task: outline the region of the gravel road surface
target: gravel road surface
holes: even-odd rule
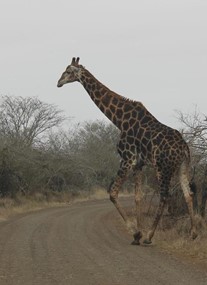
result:
[[[198,285],[207,284],[207,276],[204,272],[200,272],[193,265],[182,262],[175,258],[165,253],[160,252],[156,245],[148,246],[134,246],[130,245],[132,238],[125,230],[116,210],[109,200],[103,200],[99,201],[90,201],[73,204],[66,207],[47,209],[15,217],[10,220],[0,223],[0,285],[28,285],[32,284],[37,285],[63,285],[131,285],[135,284],[144,285],[155,285],[159,284],[168,285],[185,285]]]

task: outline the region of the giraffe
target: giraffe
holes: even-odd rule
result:
[[[120,131],[120,139],[117,145],[117,149],[121,159],[120,166],[116,176],[110,185],[108,192],[111,200],[128,227],[131,228],[133,235],[133,240],[132,244],[139,245],[142,237],[142,232],[138,229],[139,223],[137,214],[137,227],[132,227],[125,210],[121,205],[118,199],[119,190],[131,171],[133,172],[135,181],[135,201],[138,214],[140,204],[140,200],[142,173],[143,166],[149,163],[154,167],[157,176],[160,192],[160,200],[156,215],[149,231],[142,243],[150,244],[164,209],[168,196],[169,189],[172,176],[177,172],[182,189],[188,207],[191,223],[191,236],[194,240],[197,236],[193,208],[193,193],[190,187],[190,152],[187,144],[178,131],[167,126],[158,121],[145,107],[141,102],[131,100],[114,92],[97,80],[86,68],[79,64],[79,58],[73,57],[71,63],[62,74],[58,82],[57,87],[61,87],[65,84],[78,81],[77,82],[81,83],[95,104]]]

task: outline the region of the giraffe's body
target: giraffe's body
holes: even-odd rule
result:
[[[188,207],[191,219],[191,233],[193,238],[197,237],[194,224],[194,218],[192,202],[192,194],[189,185],[189,177],[190,155],[188,146],[178,131],[162,124],[145,108],[141,102],[133,101],[115,93],[98,81],[91,73],[78,63],[79,59],[73,58],[71,65],[68,66],[58,82],[58,87],[71,82],[77,81],[81,83],[99,109],[118,127],[121,133],[120,141],[116,147],[121,157],[121,163],[116,178],[111,184],[109,191],[111,201],[113,202],[126,223],[128,223],[128,218],[124,210],[119,203],[118,198],[118,194],[121,186],[126,179],[128,174],[131,170],[134,172],[135,180],[135,199],[138,210],[140,197],[141,177],[141,173],[142,167],[146,164],[151,163],[155,168],[160,188],[160,202],[157,214],[154,222],[145,242],[150,243],[160,218],[162,215],[168,194],[171,179],[176,170],[179,174],[181,185]],[[140,231],[134,231],[134,243],[138,244],[142,235]]]

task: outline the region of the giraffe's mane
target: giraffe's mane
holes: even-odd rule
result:
[[[129,103],[141,105],[143,106],[143,104],[139,101],[134,100],[129,98],[122,95],[120,95],[116,93],[114,93],[115,96],[124,102]]]
[[[133,103],[141,103],[137,101],[126,97],[124,96],[122,96],[122,100],[126,102]]]
[[[110,89],[98,80],[89,70],[84,67],[86,66],[79,65],[79,67],[80,67],[85,71],[89,73],[90,75],[91,76],[97,81],[101,84],[109,91],[113,93],[113,96],[117,97],[118,99],[128,103],[136,104],[141,105],[143,106],[144,105],[140,102],[126,97],[122,95],[120,95]]]

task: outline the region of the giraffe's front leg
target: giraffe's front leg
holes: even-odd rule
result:
[[[111,201],[115,206],[125,222],[128,223],[128,219],[127,215],[125,211],[122,207],[118,199],[118,197],[119,191],[124,181],[125,181],[124,177],[120,177],[118,174],[117,176],[113,182],[111,184],[109,188],[110,199]]]
[[[133,235],[137,233],[136,228],[130,221],[129,218],[126,213],[126,212],[122,206],[121,205],[118,199],[118,195],[122,185],[127,178],[127,175],[132,168],[132,166],[129,162],[125,161],[122,161],[121,164],[120,168],[115,179],[111,184],[109,188],[110,199],[115,206],[119,213],[122,217],[125,222],[128,229]]]
[[[166,204],[167,198],[167,196],[162,196],[161,194],[160,199],[159,206],[156,214],[155,219],[150,230],[149,230],[147,234],[147,238],[142,242],[145,244],[150,244],[153,242],[151,241],[154,235],[156,229],[161,217],[162,217],[163,212]]]
[[[139,229],[141,225],[141,204],[140,202],[142,198],[142,192],[141,188],[142,184],[142,169],[140,168],[138,169],[136,169],[134,173],[135,183],[135,197],[136,213],[137,227],[137,231],[134,235],[134,241],[131,243],[134,245],[138,245],[140,244],[140,240],[142,237],[142,233]]]

